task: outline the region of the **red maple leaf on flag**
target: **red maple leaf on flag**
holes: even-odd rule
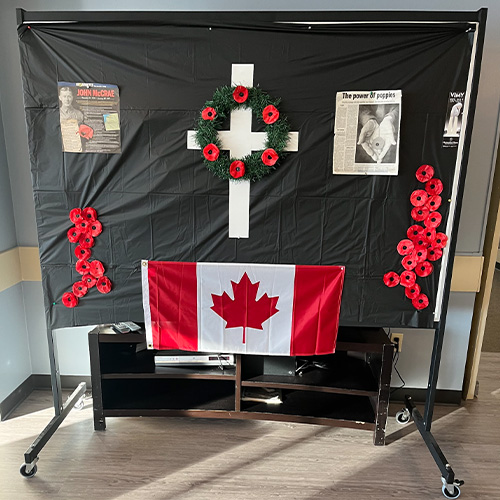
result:
[[[226,321],[226,328],[243,327],[243,343],[245,343],[245,336],[246,328],[251,328],[263,330],[262,323],[264,322],[279,311],[276,307],[279,297],[269,297],[266,292],[258,301],[256,298],[260,282],[252,283],[245,271],[239,283],[231,282],[234,296],[233,300],[225,291],[222,295],[212,294],[213,305],[211,309],[222,318]]]

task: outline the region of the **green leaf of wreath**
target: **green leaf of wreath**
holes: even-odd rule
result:
[[[240,103],[236,101],[233,95],[237,87],[223,86],[215,90],[211,100],[206,101],[197,123],[195,139],[202,152],[203,161],[206,167],[216,176],[226,180],[235,178],[230,171],[231,164],[236,161],[244,162],[244,174],[235,180],[247,180],[256,181],[261,179],[279,166],[280,160],[284,158],[284,151],[289,141],[290,126],[286,118],[279,114],[279,118],[273,123],[265,125],[266,140],[265,145],[265,150],[256,151],[242,158],[230,158],[228,151],[222,151],[218,132],[232,110],[242,108],[250,108],[260,122],[265,123],[263,119],[263,110],[268,106],[273,106],[277,108],[281,100],[277,98],[273,98],[258,88],[254,87],[247,88],[248,96],[245,101]],[[211,161],[206,158],[203,153],[204,148],[212,144],[215,145],[220,151],[217,158]],[[264,151],[269,149],[274,150],[278,158],[273,165],[266,165],[262,158]],[[208,108],[211,118],[204,118],[203,114]],[[212,108],[215,112],[215,118],[213,115]]]

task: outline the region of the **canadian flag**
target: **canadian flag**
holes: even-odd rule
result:
[[[143,302],[148,348],[164,350],[175,349],[192,351],[301,356],[333,353],[335,348],[345,267],[339,266],[310,266],[220,263],[198,263],[142,261],[142,276]]]

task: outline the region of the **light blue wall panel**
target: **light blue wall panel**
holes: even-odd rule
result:
[[[59,362],[61,374],[65,375],[90,376],[90,361],[88,343],[88,332],[94,328],[94,326],[83,326],[83,327],[59,329],[55,331],[59,355]]]
[[[0,316],[2,323],[0,330],[0,402],[4,399],[32,374],[31,367],[29,345],[25,319],[22,288],[21,283],[0,292]]]
[[[48,345],[46,333],[46,327],[41,282],[23,282],[22,287],[26,305],[26,322],[29,335],[29,343],[31,355],[32,369],[34,374],[43,374],[50,373],[50,368],[48,354]]]
[[[469,293],[453,292],[450,297],[437,389],[462,391],[464,372],[468,347],[475,294]],[[434,338],[434,330],[392,329],[392,332],[403,332],[403,344],[397,367],[406,383],[406,387],[423,389],[427,388],[429,370]],[[401,384],[397,375],[393,370],[392,381],[392,387],[397,387]]]
[[[23,282],[23,293],[27,304],[26,308],[27,326],[29,334],[29,343],[32,356],[32,374],[50,374],[48,346],[44,313],[42,288],[40,282]],[[90,376],[90,365],[87,334],[94,327],[67,328],[56,330],[55,335],[58,353],[59,367],[61,375],[81,375]]]

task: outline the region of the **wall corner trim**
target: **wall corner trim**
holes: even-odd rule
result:
[[[19,257],[21,265],[21,273],[22,281],[41,281],[41,270],[39,256],[39,251],[38,247],[18,247],[19,253]]]
[[[20,261],[18,247],[16,247],[0,253],[0,292],[1,292],[17,284],[22,281],[21,263]]]
[[[33,281],[37,282],[41,281],[41,273],[38,247],[15,247],[0,253],[0,292],[1,292],[23,281]]]

